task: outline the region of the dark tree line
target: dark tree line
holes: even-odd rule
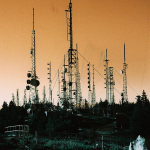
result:
[[[5,127],[10,126],[19,125],[25,125],[23,124],[29,125],[30,133],[34,133],[34,131],[38,131],[45,130],[50,134],[50,132],[77,132],[78,128],[77,121],[76,123],[74,118],[73,113],[66,110],[70,107],[73,108],[74,104],[70,104],[68,101],[64,101],[63,105],[64,105],[63,109],[61,109],[59,105],[57,106],[55,111],[50,111],[48,112],[48,116],[46,116],[45,111],[47,110],[54,109],[54,105],[51,103],[39,104],[37,109],[33,111],[33,116],[31,110],[31,114],[26,113],[28,108],[29,110],[29,104],[26,104],[25,107],[19,107],[14,104],[14,102],[10,101],[9,105],[4,101],[2,108],[0,111],[0,133],[4,134],[5,130]],[[134,105],[134,103],[125,102],[123,105],[114,103],[114,114],[121,112],[131,117],[130,128],[130,130],[134,133],[136,133],[142,135],[150,135],[150,106],[149,101],[146,94],[144,90],[141,96],[137,96],[137,101]],[[89,114],[101,117],[102,116],[107,116],[108,110],[108,101],[106,100],[104,101],[100,100],[100,102],[95,104],[94,107],[90,107],[87,101],[85,99],[85,106],[84,108],[80,108],[80,110],[85,110],[89,112]]]
[[[11,100],[8,106],[7,102],[4,101],[3,106],[2,104],[2,109],[0,111],[0,133],[4,134],[5,130],[5,127],[10,126],[12,126],[20,124],[22,125],[25,124],[25,116],[26,118],[28,114],[26,112],[25,108],[21,107],[17,107]]]
[[[144,136],[147,135],[149,136],[150,134],[150,108],[149,101],[147,97],[146,93],[143,89],[143,92],[141,96],[137,96],[137,102],[136,102],[132,117],[131,125],[131,129],[133,132]]]

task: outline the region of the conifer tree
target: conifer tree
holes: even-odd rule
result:
[[[149,107],[149,101],[147,97],[146,92],[143,90],[141,98],[142,106],[145,107]]]
[[[145,91],[144,93],[144,89],[142,95],[143,96],[137,96],[137,101],[135,105],[134,110],[132,117],[131,126],[132,131],[138,133],[136,134],[140,134],[144,136],[145,135],[150,135],[150,114],[149,99],[148,101]]]
[[[131,125],[131,129],[133,132],[141,134],[141,133],[143,129],[142,129],[144,125],[144,120],[142,115],[143,113],[142,104],[141,100],[141,96],[138,95],[137,97],[137,101],[135,105],[134,111],[132,117]]]

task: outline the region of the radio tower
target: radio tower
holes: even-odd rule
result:
[[[30,49],[31,58],[32,66],[31,71],[29,71],[27,72],[31,72],[27,74],[28,79],[29,78],[31,77],[31,80],[27,80],[27,84],[30,84],[30,86],[26,86],[26,89],[29,90],[30,90],[29,96],[31,101],[32,101],[36,104],[39,103],[38,92],[37,85],[38,87],[40,83],[37,79],[39,78],[36,76],[36,64],[35,49],[35,37],[34,22],[34,7],[33,10],[33,28],[31,38],[31,51]],[[31,107],[31,103],[30,101],[30,105]]]
[[[16,94],[17,102],[17,106],[19,106],[19,89],[17,89],[17,96]]]
[[[108,102],[109,104],[109,74],[108,61],[110,60],[107,60],[107,48],[106,51],[106,61],[105,59],[106,64],[104,65],[105,69],[104,71],[107,72],[103,75],[106,75],[105,81],[107,82],[105,82],[106,86],[105,89],[106,87],[106,99]]]
[[[75,76],[72,75],[74,75],[73,72],[75,70],[76,64],[76,51],[77,50],[73,49],[73,41],[72,37],[73,39],[72,32],[72,5],[71,0],[69,0],[69,6],[68,10],[64,10],[66,11],[67,29],[67,41],[68,39],[68,33],[70,36],[70,47],[68,51],[68,69],[69,67],[68,71],[69,75],[68,73],[69,77],[69,100],[71,104],[72,102],[73,101],[71,100],[76,99],[72,97],[75,96],[75,93],[72,93],[77,91],[75,90],[77,89],[73,89],[73,87],[75,88]],[[67,11],[69,14],[69,19],[67,16]],[[68,26],[69,28],[69,33],[68,30]]]
[[[60,91],[60,85],[59,72],[59,68],[58,71],[58,88],[57,95],[58,97],[57,103],[58,105],[58,102],[61,107],[61,103],[60,98],[61,100]]]
[[[113,104],[114,102],[114,87],[115,83],[113,77],[113,67],[109,67],[109,72],[110,86],[110,104]]]
[[[26,90],[25,88],[24,92],[23,105],[24,107],[27,103],[26,92]]]
[[[13,93],[12,94],[12,102],[16,105],[15,101],[15,97]]]
[[[87,77],[88,81],[88,89],[89,87],[88,94],[88,103],[91,104],[91,97],[92,99],[91,90],[91,76],[90,67],[90,63],[87,64],[88,68],[87,67],[88,73],[87,72],[88,76],[88,79]]]
[[[76,58],[76,98],[75,96],[76,100],[76,110],[77,108],[77,104],[78,104],[81,105],[79,104],[82,96],[81,93],[81,88],[80,79],[79,66],[78,52],[77,43],[76,46],[76,51],[77,49]]]
[[[49,79],[48,77],[49,81],[49,102],[53,103],[52,102],[52,95],[51,82],[52,84],[51,77],[51,62],[46,65],[49,65],[49,68],[47,68],[49,71],[48,75],[49,73]]]
[[[96,101],[96,99],[95,89],[94,76],[94,64],[93,67],[93,85],[92,98],[91,105],[92,103],[92,109],[94,105]]]
[[[67,96],[66,91],[67,91],[66,82],[65,73],[67,72],[67,68],[65,68],[66,64],[65,66],[65,54],[64,57],[64,63],[63,67],[64,65],[63,72],[62,71],[63,75],[62,77],[63,77],[62,81],[63,83],[62,88],[63,94],[61,95],[63,95],[61,99],[59,100],[61,100],[61,104],[63,104],[65,100],[66,102],[67,99],[66,94]]]
[[[127,102],[128,101],[127,90],[127,81],[126,70],[128,66],[125,61],[126,61],[125,56],[125,42],[124,45],[124,57],[123,70],[121,70],[121,74],[123,74],[123,93],[120,95],[123,97],[122,100],[123,101]]]

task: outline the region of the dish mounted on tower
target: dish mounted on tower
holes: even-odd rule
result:
[[[33,10],[33,27],[31,39],[32,43],[31,41],[31,51],[30,49],[31,58],[32,66],[31,71],[27,71],[29,72],[27,75],[28,78],[32,78],[27,80],[27,84],[30,84],[30,87],[29,85],[27,86],[26,87],[27,90],[30,90],[30,98],[34,103],[38,103],[39,102],[38,98],[38,94],[37,85],[38,87],[40,83],[38,79],[37,81],[38,77],[36,75],[36,64],[35,49],[35,37],[34,22],[34,7]]]

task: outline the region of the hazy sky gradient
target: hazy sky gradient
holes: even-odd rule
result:
[[[121,69],[123,69],[123,50],[124,42],[126,45],[126,63],[128,64],[127,75],[127,81],[132,87],[132,89],[129,85],[127,89],[129,102],[136,102],[135,98],[138,92],[141,96],[143,88],[145,90],[149,99],[150,93],[149,87],[150,81],[150,51],[149,53],[150,45],[150,16],[150,4],[149,0],[104,0],[72,0],[73,12],[73,47],[75,48],[77,42],[79,52],[92,64],[94,64],[96,69],[104,76],[104,65],[105,51],[107,47],[108,52],[109,66],[114,68],[114,79],[116,84],[115,99],[117,104],[121,98],[117,91],[122,92],[123,85],[122,80],[119,74]],[[14,93],[16,98],[16,89],[19,89],[19,97],[22,105],[24,90],[26,87],[27,73],[31,68],[30,50],[31,46],[32,15],[34,7],[35,17],[36,54],[37,75],[40,79],[39,94],[41,100],[43,97],[43,86],[46,85],[46,92],[49,84],[48,79],[48,75],[47,64],[50,60],[52,64],[52,79],[53,79],[69,47],[69,43],[67,39],[66,13],[65,12],[69,4],[69,0],[33,0],[29,1],[25,0],[0,0],[0,49],[1,53],[0,58],[0,105],[2,105],[4,100],[8,102],[12,99],[12,93]],[[81,81],[81,86],[83,93],[83,98],[88,98],[87,77],[87,62],[83,58],[79,56],[80,72],[82,74]],[[100,97],[105,101],[105,96],[104,79],[95,71],[96,95],[97,101],[99,101]],[[56,104],[57,98],[57,82],[52,93]],[[56,79],[56,77],[52,84],[52,88]]]

